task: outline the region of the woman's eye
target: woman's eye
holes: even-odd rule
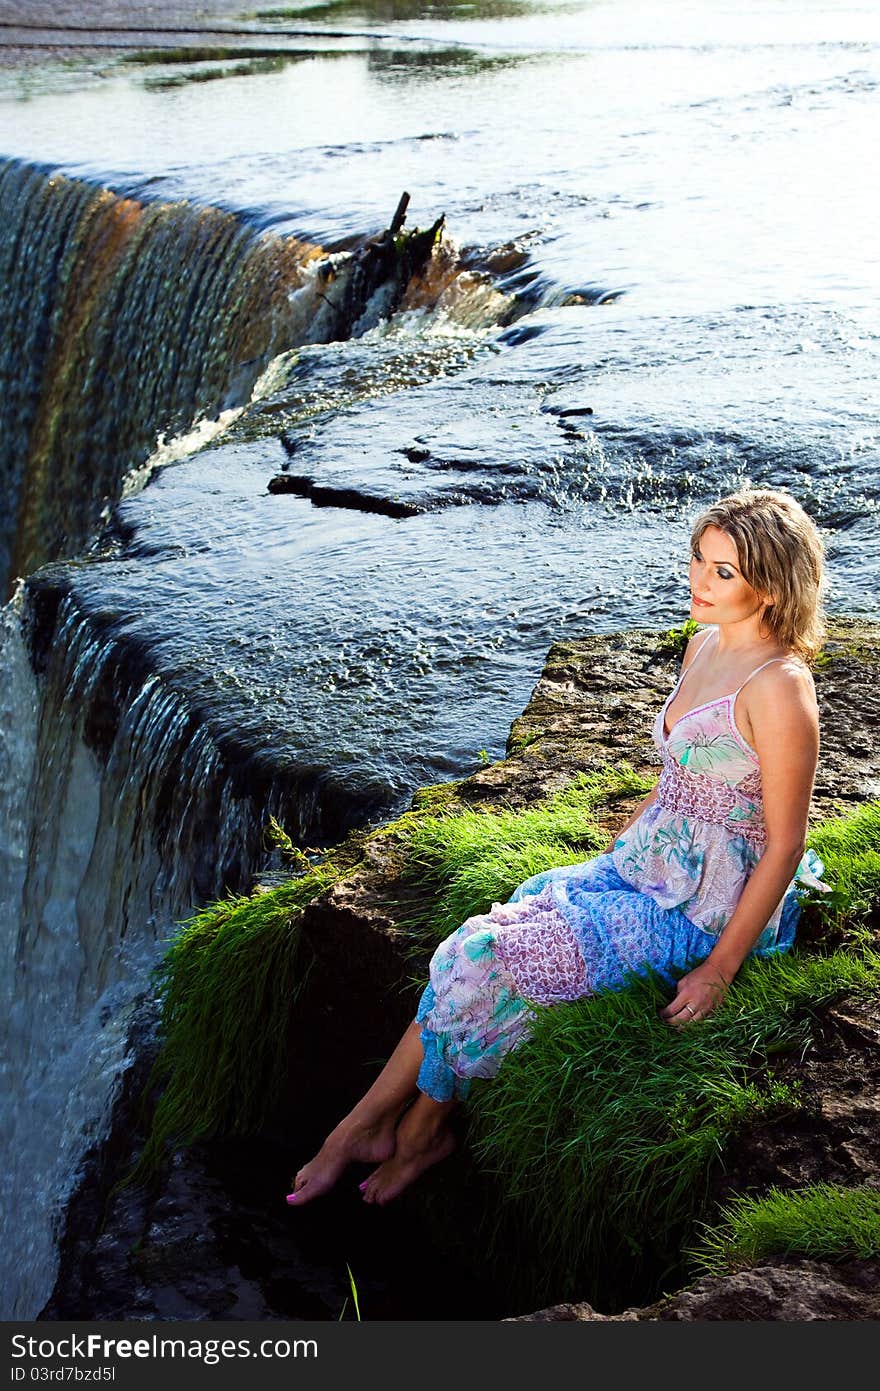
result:
[[[718,569],[717,573],[719,577],[725,580],[732,579],[733,577],[732,572],[726,571],[727,570]]]

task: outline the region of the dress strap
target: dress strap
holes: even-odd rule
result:
[[[706,636],[703,639],[688,666],[681,671],[677,682],[669,699],[671,700],[674,693],[679,689],[684,679],[691,671],[704,650],[708,646],[712,636],[717,632],[716,628],[712,627],[707,630]]]
[[[704,637],[692,659],[687,670],[689,670],[693,667],[694,663],[707,645],[713,634],[717,633],[717,627],[711,626],[705,632]]]
[[[658,713],[657,719],[662,737],[666,740],[666,713],[669,706],[679,691],[685,678],[690,672],[716,629],[711,627],[687,667],[680,670],[678,678],[667,696],[661,709]]]
[[[789,657],[777,657],[771,659],[760,665],[747,675],[747,676],[736,691],[732,693],[734,698],[739,694],[752,678],[758,674],[771,664],[789,660]]]
[[[706,646],[712,634],[716,629],[710,628],[699,646],[687,668],[682,668],[674,685],[670,691],[662,708],[662,714],[665,721],[665,712],[679,690],[685,677],[692,669],[695,663]]]

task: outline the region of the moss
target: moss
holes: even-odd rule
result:
[[[877,629],[875,624],[857,619],[843,619],[835,617],[829,619],[827,626],[827,645],[822,654],[829,663],[842,658],[847,658],[861,665],[876,668],[878,656],[877,647]]]
[[[863,644],[856,641],[842,643],[836,650],[829,652],[823,650],[823,655],[827,656],[829,663],[835,660],[848,659],[852,662],[876,671],[877,663],[877,647],[869,644]]]
[[[657,639],[657,651],[662,655],[679,657],[683,655],[691,638],[699,631],[700,626],[695,620],[689,619],[679,628],[671,628]]]
[[[445,783],[429,785],[418,790],[414,795],[412,801],[412,808],[417,811],[434,811],[447,810],[455,803],[460,785],[458,782]]]
[[[144,85],[151,89],[162,90],[183,86],[192,83],[204,83],[234,77],[248,76],[280,71],[300,55],[289,55],[253,59],[226,67],[197,68],[178,75],[148,77],[144,79]]]
[[[267,59],[299,56],[293,51],[278,48],[222,47],[199,46],[140,50],[122,55],[121,62],[140,66],[190,64],[237,59]]]
[[[700,1243],[690,1254],[698,1271],[718,1275],[777,1256],[795,1254],[810,1259],[835,1261],[880,1258],[880,1191],[866,1187],[845,1188],[823,1183],[790,1192],[773,1187],[761,1197],[741,1196],[721,1211],[712,1225],[705,1228]]]
[[[264,21],[315,21],[338,20],[351,16],[384,22],[426,18],[439,13],[444,18],[453,18],[460,21],[521,17],[536,8],[533,0],[442,0],[440,5],[430,3],[426,0],[317,0],[314,4],[307,0],[301,5],[255,11],[252,18]]]
[[[508,745],[508,754],[515,754],[520,753],[538,742],[547,735],[547,730],[542,727],[537,727],[522,734],[513,733]],[[513,729],[516,730],[516,722]]]

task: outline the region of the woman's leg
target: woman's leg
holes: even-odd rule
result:
[[[394,1153],[396,1141],[395,1126],[403,1108],[416,1092],[416,1081],[424,1056],[419,1022],[412,1021],[379,1076],[364,1096],[328,1136],[317,1155],[296,1173],[293,1192],[286,1197],[289,1204],[300,1206],[327,1191],[333,1186],[349,1163],[356,1161],[386,1162]]]
[[[450,1112],[456,1104],[455,1100],[440,1102],[421,1092],[414,1104],[404,1115],[397,1128],[395,1149],[361,1186],[365,1201],[381,1205],[394,1198],[414,1181],[423,1171],[447,1157],[455,1147],[455,1139],[447,1123]]]
[[[351,1161],[372,1161],[380,1165],[362,1186],[365,1200],[381,1204],[393,1198],[426,1169],[449,1154],[455,1142],[447,1121],[455,1100],[464,1095],[471,1076],[494,1076],[504,1055],[528,1035],[532,1007],[527,996],[496,951],[496,940],[507,925],[540,943],[539,957],[547,956],[546,944],[548,905],[526,901],[491,914],[473,916],[439,946],[431,961],[431,985],[424,993],[417,1017],[403,1036],[382,1072],[362,1099],[328,1136],[317,1155],[298,1172],[288,1203],[299,1206],[331,1189]],[[570,980],[575,967],[583,965],[566,929],[562,963],[553,955],[549,999],[568,998],[583,991]],[[403,1109],[417,1092],[417,1101],[401,1120]],[[562,976],[564,994],[553,993]],[[422,1041],[422,1022],[431,1045]],[[437,1038],[442,1036],[443,1045],[438,1051]]]

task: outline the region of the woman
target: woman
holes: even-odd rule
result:
[[[808,664],[821,645],[822,543],[812,523],[792,497],[773,491],[743,490],[711,506],[693,526],[690,571],[691,617],[704,626],[688,643],[679,679],[656,719],[654,734],[663,762],[662,776],[605,853],[588,862],[542,872],[519,886],[508,903],[471,918],[436,950],[418,1013],[375,1083],[297,1175],[287,1203],[298,1207],[329,1189],[352,1160],[378,1165],[361,1187],[366,1202],[385,1203],[453,1149],[448,1115],[474,1076],[492,1077],[507,1052],[528,1036],[532,1008],[623,986],[629,974],[652,969],[676,988],[661,1017],[674,1027],[689,1027],[717,1009],[745,958],[789,950],[799,910],[795,882],[823,888],[803,850],[819,743],[817,706]]]

